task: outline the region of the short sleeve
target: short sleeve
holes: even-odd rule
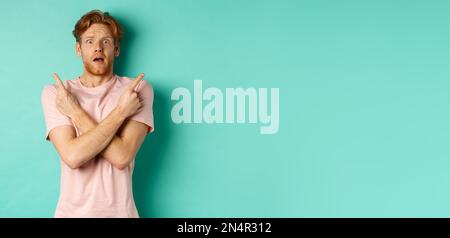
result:
[[[147,133],[150,133],[154,131],[153,109],[153,104],[154,94],[152,86],[146,81],[142,80],[138,86],[137,90],[140,98],[140,100],[143,104],[142,109],[135,114],[129,119],[134,120],[145,124],[149,127]]]
[[[49,140],[49,134],[52,129],[56,127],[66,125],[73,125],[70,118],[59,112],[56,106],[55,100],[57,93],[56,89],[54,85],[46,85],[42,91],[41,100],[45,119],[46,127],[46,140]]]

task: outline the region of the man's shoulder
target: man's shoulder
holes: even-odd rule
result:
[[[53,84],[46,84],[48,85],[44,85],[43,89],[42,87],[42,93],[41,91],[42,96],[48,96],[46,95],[56,94],[56,86]]]
[[[56,86],[53,82],[52,84],[47,84],[43,86],[42,92],[56,92]],[[78,78],[74,78],[76,79],[72,79],[64,80],[62,82],[67,89],[68,85],[74,85],[76,83]]]
[[[141,82],[138,84],[138,88],[139,92],[140,90],[149,91],[153,92],[153,88],[151,84],[144,78],[143,78]],[[118,79],[118,82],[124,86],[125,86],[131,83],[135,78],[124,76],[120,76],[116,75]]]

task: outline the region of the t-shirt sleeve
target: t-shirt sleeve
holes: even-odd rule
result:
[[[73,125],[69,117],[66,116],[58,111],[55,100],[57,93],[56,89],[54,85],[46,85],[42,91],[41,100],[45,119],[46,127],[46,140],[49,140],[49,134],[51,130],[59,126],[68,125]]]
[[[140,98],[140,100],[143,104],[142,108],[134,115],[129,119],[133,120],[146,124],[148,127],[147,133],[150,133],[154,131],[153,109],[153,105],[154,93],[152,86],[146,81],[142,80],[138,86],[137,90]]]

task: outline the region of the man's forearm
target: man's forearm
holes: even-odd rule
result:
[[[86,130],[90,123],[83,123],[86,121],[84,116],[80,113],[76,113],[78,114],[72,118],[74,122],[78,122],[78,124],[82,124],[85,131],[80,136],[75,138],[70,141],[71,149],[72,151],[76,151],[76,153],[72,153],[73,157],[72,160],[76,160],[79,165],[83,164],[96,156],[106,148],[114,137],[117,131],[123,123],[125,119],[118,110],[115,109],[101,122],[96,126]],[[84,118],[81,123],[79,118]],[[81,129],[80,127],[77,128]]]
[[[122,139],[115,134],[108,145],[99,154],[105,159],[112,163],[116,162],[115,161],[114,157],[126,157],[121,155],[124,153]],[[77,114],[72,118],[71,118],[75,125],[82,133],[86,133],[99,125],[86,111],[81,108],[80,109]]]

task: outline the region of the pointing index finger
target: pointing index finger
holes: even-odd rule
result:
[[[53,73],[53,77],[57,86],[57,89],[60,90],[65,90],[65,89],[64,85],[59,77],[56,73]]]
[[[138,75],[131,83],[129,87],[129,90],[134,91],[132,90],[136,91],[136,89],[140,82],[141,82],[143,77],[144,77],[144,74],[142,73]]]

